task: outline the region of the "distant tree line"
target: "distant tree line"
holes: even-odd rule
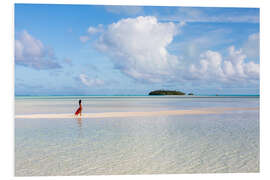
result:
[[[180,91],[172,90],[154,90],[156,91],[152,91],[148,94],[151,95],[185,95],[185,93]]]

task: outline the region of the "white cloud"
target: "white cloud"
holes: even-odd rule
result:
[[[247,76],[252,78],[253,79],[258,79],[260,71],[259,73],[259,71],[260,67],[259,69],[259,64],[255,64],[255,63],[251,61],[251,62],[244,64],[244,70],[246,75],[247,73]]]
[[[83,84],[89,87],[98,86],[104,85],[104,81],[97,78],[92,78],[92,79],[88,77],[88,76],[84,74],[80,74],[79,77],[79,78]]]
[[[223,78],[224,76],[223,70],[222,70],[221,66],[222,60],[222,56],[217,52],[211,51],[209,50],[204,53],[200,55],[199,67],[193,64],[190,65],[190,69],[189,69],[191,77],[199,79],[206,79],[219,78]]]
[[[259,58],[260,54],[259,55],[260,45],[260,38],[259,33],[256,33],[249,35],[247,42],[243,45],[243,52],[248,56],[246,57],[253,58]]]
[[[253,61],[245,62],[246,56],[241,49],[237,51],[234,46],[228,47],[228,56],[224,59],[221,54],[217,52],[212,51],[208,51],[204,53],[200,56],[200,61],[199,65],[191,64],[189,70],[190,76],[195,79],[206,80],[212,80],[216,82],[223,81],[223,82],[227,81],[227,82],[243,80],[254,80],[259,79],[259,64],[254,63]]]
[[[235,69],[236,75],[238,75],[240,77],[246,77],[245,73],[244,72],[244,60],[246,59],[246,55],[244,53],[243,55],[242,49],[237,50],[236,51],[234,46],[230,46],[232,47],[229,47],[229,58],[228,56],[227,61],[231,62]]]
[[[178,32],[178,26],[173,23],[160,23],[155,17],[149,16],[145,17],[139,16],[141,17],[123,19],[108,26],[108,27],[100,37],[96,45],[99,50],[106,53],[111,57],[116,68],[120,70],[127,75],[138,80],[153,82],[159,82],[165,79],[172,78],[179,63],[177,57],[169,53],[166,48],[172,42],[173,38]]]
[[[224,61],[224,66],[223,71],[224,69],[224,74],[228,76],[234,76],[235,74],[236,73],[234,68],[231,62],[229,61]]]
[[[90,26],[87,31],[90,35],[95,34],[101,32],[103,32],[104,28],[102,24],[100,24],[96,27]]]
[[[208,82],[211,83],[217,83],[236,84],[240,85],[244,82],[258,82],[259,76],[259,64],[247,58],[246,54],[242,49],[236,50],[234,46],[229,47],[226,55],[223,55],[219,52],[207,50],[208,43],[217,44],[205,36],[195,39],[191,39],[192,43],[188,43],[184,46],[189,46],[193,44],[200,47],[204,45],[206,47],[199,50],[196,48],[188,48],[189,53],[174,55],[168,51],[168,47],[172,42],[174,38],[180,31],[182,25],[170,22],[159,22],[156,17],[148,16],[138,16],[140,17],[122,19],[117,22],[110,24],[107,28],[103,27],[103,31],[99,35],[95,45],[98,50],[109,56],[116,69],[118,69],[124,74],[132,78],[143,82],[160,83],[189,83],[188,80],[195,80],[191,82],[202,83]],[[223,34],[224,30],[213,31],[211,39],[215,39],[219,42],[218,35]],[[256,39],[256,35],[249,37],[249,40]],[[198,61],[198,54],[201,54]],[[196,54],[192,56],[188,54]]]
[[[90,38],[87,36],[80,36],[80,41],[84,43],[88,41]]]
[[[82,43],[85,43],[91,39],[89,38],[94,36],[93,35],[100,33],[102,33],[104,28],[102,24],[100,24],[96,27],[90,26],[87,30],[87,35],[80,36],[79,38]]]
[[[19,39],[15,40],[15,62],[16,64],[34,68],[35,69],[51,69],[60,68],[61,66],[56,62],[53,60],[55,59],[53,50],[44,46],[42,42],[40,40],[36,39],[30,35],[27,31],[23,31],[20,35]]]

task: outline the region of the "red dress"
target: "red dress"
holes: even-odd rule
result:
[[[75,115],[77,115],[81,113],[82,109],[82,107],[80,106],[75,113]]]

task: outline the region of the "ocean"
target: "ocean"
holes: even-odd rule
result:
[[[192,173],[226,173],[259,172],[259,96],[146,96],[15,96],[15,175],[19,176],[94,175],[129,174],[169,174]],[[52,118],[45,115],[52,114],[73,114],[78,107],[78,99],[82,99],[83,114],[89,114],[89,117],[75,118]],[[171,111],[187,110],[191,112],[202,109],[207,112],[214,108],[222,109],[229,108],[231,109],[215,113],[193,114],[170,114]],[[102,114],[107,113],[124,114],[131,111],[134,116],[91,117],[90,114]],[[135,116],[140,112],[160,112],[162,111],[170,112],[166,114],[156,114],[149,116]],[[23,118],[23,115],[34,115],[41,114],[43,118]]]

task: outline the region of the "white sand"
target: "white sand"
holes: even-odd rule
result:
[[[172,110],[164,111],[144,112],[115,112],[95,113],[83,113],[81,117],[84,118],[108,118],[117,117],[115,118],[124,117],[131,117],[150,116],[171,115],[186,115],[207,114],[217,114],[224,113],[232,111],[246,111],[259,110],[258,106],[257,108],[206,108],[187,110]],[[72,118],[77,117],[73,114],[26,114],[24,115],[15,115],[16,120],[17,119],[22,118],[27,119],[32,118],[30,119],[43,118]]]

